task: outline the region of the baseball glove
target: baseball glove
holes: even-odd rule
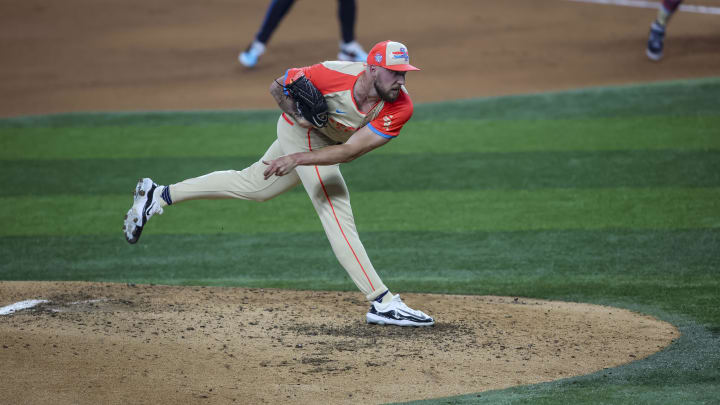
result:
[[[320,128],[326,126],[328,119],[327,113],[328,111],[328,106],[321,92],[313,85],[311,81],[303,76],[286,86],[286,90],[291,97],[295,100],[297,108],[302,116],[316,127]]]

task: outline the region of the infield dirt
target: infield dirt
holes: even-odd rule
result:
[[[437,317],[438,325],[427,329],[400,329],[365,325],[363,319],[367,306],[358,292],[343,293],[71,283],[0,282],[0,306],[39,297],[51,303],[0,318],[0,371],[4,403],[375,403],[422,399],[482,391],[579,375],[641,359],[668,345],[679,334],[671,325],[627,310],[589,305],[511,298],[402,294],[408,303]],[[267,1],[71,0],[60,2],[29,0],[0,3],[0,94],[0,117],[83,111],[205,110],[275,107],[267,90],[272,80],[290,68],[336,57],[338,33],[335,1],[298,1],[279,28],[256,70],[241,67],[235,59],[256,31],[265,12]],[[653,10],[583,4],[560,0],[484,2],[461,0],[449,2],[364,0],[359,2],[358,39],[367,47],[386,38],[402,41],[409,47],[413,63],[424,70],[408,75],[408,87],[415,103],[716,75],[720,72],[720,27],[717,16],[681,13],[673,18],[667,39],[665,61],[652,64],[643,53]],[[705,0],[692,3],[719,6],[719,1]]]
[[[403,328],[366,325],[363,317],[369,306],[358,293],[84,283],[62,283],[0,282],[0,306],[31,298],[49,300],[46,304],[0,318],[0,335],[4,398],[11,403],[114,403],[176,404],[181,403],[381,403],[441,397],[553,380],[588,373],[642,359],[668,345],[680,333],[671,325],[631,311],[593,305],[503,297],[414,294],[403,295],[409,305],[429,311],[439,319],[435,327]]]
[[[276,107],[268,91],[270,83],[291,67],[304,66],[337,57],[339,33],[335,0],[297,1],[280,25],[256,69],[243,68],[236,58],[254,36],[265,14],[266,0],[211,0],[199,2],[160,0],[68,0],[60,2],[28,0],[0,2],[0,95],[0,117],[78,111],[202,110]],[[664,61],[651,63],[644,54],[650,24],[656,10],[576,3],[564,0],[522,0],[500,1],[457,0],[441,2],[426,0],[363,0],[358,2],[357,39],[368,48],[374,43],[390,38],[407,44],[413,64],[423,69],[407,75],[407,86],[415,102],[435,101],[717,75],[720,70],[720,16],[683,13],[674,16],[668,31]],[[685,3],[720,6],[719,0],[695,0]]]

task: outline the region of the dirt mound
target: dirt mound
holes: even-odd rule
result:
[[[50,301],[0,318],[0,368],[6,397],[12,403],[198,403],[316,403],[379,403],[440,397],[540,382],[588,373],[646,357],[667,345],[680,334],[673,326],[644,315],[611,307],[504,297],[403,294],[404,301],[435,316],[438,324],[430,328],[403,328],[366,325],[363,318],[368,306],[359,293],[315,292],[262,289],[182,287],[93,283],[0,282],[0,307],[33,298]]]

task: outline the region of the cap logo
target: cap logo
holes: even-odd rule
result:
[[[409,57],[407,52],[405,48],[399,48],[399,51],[392,52],[393,58],[394,59],[403,59],[407,62],[409,61]]]
[[[374,57],[374,58],[377,63],[381,63],[383,59],[383,57],[381,53],[377,52]]]

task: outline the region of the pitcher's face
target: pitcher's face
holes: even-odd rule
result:
[[[388,102],[394,102],[400,94],[401,88],[405,83],[405,79],[406,71],[394,71],[382,67],[376,66],[373,72],[374,82],[374,86],[376,91],[383,101]]]

